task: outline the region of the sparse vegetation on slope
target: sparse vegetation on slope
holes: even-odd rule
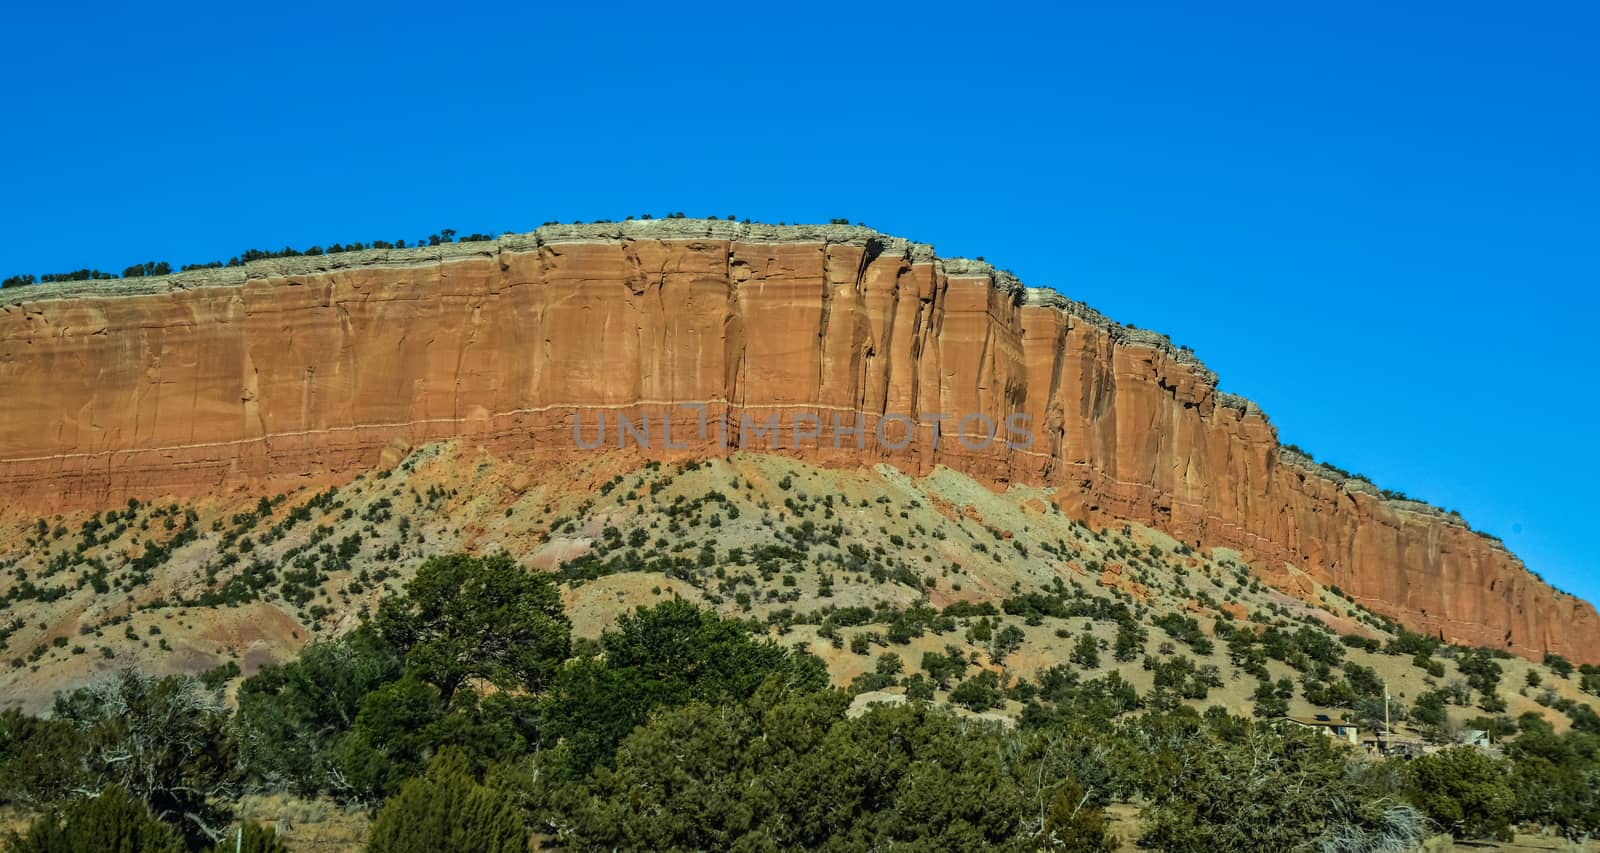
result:
[[[789,797],[837,796],[783,782],[798,773],[842,773],[851,745],[888,725],[929,738],[905,745],[904,764],[936,775],[884,776],[839,805],[860,816],[854,830],[929,845],[1043,846],[1048,831],[1080,850],[1109,832],[1099,810],[1129,801],[1142,806],[1142,824],[1120,830],[1178,850],[1205,843],[1265,850],[1294,840],[1367,839],[1417,826],[1412,813],[1462,835],[1498,834],[1526,822],[1578,836],[1596,827],[1588,795],[1600,722],[1587,702],[1600,674],[1553,657],[1545,666],[1410,634],[1328,589],[1284,596],[1230,552],[1203,553],[1143,528],[1096,529],[1064,516],[1032,490],[997,496],[948,471],[917,482],[891,471],[841,474],[761,455],[603,471],[587,489],[507,484],[493,463],[467,464],[438,448],[337,489],[277,496],[242,507],[142,504],[82,517],[34,519],[0,540],[0,593],[28,616],[6,624],[11,686],[68,672],[186,700],[198,739],[225,751],[206,761],[242,772],[192,780],[215,813],[167,805],[158,787],[137,795],[198,846],[227,824],[240,794],[305,796],[377,814],[449,750],[475,785],[515,804],[522,832],[568,847],[606,846],[648,836],[655,844],[715,847],[739,838],[807,843],[806,816],[788,811]],[[1469,729],[1497,742],[1494,770],[1515,801],[1501,821],[1448,823],[1449,801],[1426,801],[1403,779],[1341,781],[1336,804],[1308,818],[1291,798],[1258,827],[1222,827],[1219,816],[1287,773],[1338,775],[1377,761],[1284,718],[1345,720],[1369,737],[1392,721],[1399,741],[1450,745]],[[121,778],[78,758],[87,742],[124,736],[69,690],[47,719],[11,711],[0,724],[0,791],[31,811],[63,804]],[[666,771],[698,779],[690,765],[657,767],[663,745],[690,728],[709,741],[693,756],[754,783],[735,792],[707,785],[659,800],[648,817],[618,806],[615,798]],[[919,801],[932,817],[906,822],[911,793],[960,788],[968,771],[998,780],[983,824],[949,803]],[[228,642],[240,621],[280,626],[279,664]],[[1271,752],[1263,777],[1222,789],[1203,769]],[[128,663],[164,666],[181,653],[201,678],[116,675]],[[804,765],[774,742],[842,749]],[[427,556],[490,543],[519,557]],[[971,771],[967,751],[1007,756],[995,767]],[[1217,797],[1211,806],[1192,801],[1201,787]],[[1173,765],[1198,775],[1174,781]],[[1058,787],[1037,790],[1041,771]]]
[[[1027,689],[1019,728],[968,720],[925,700],[855,711],[848,693],[827,686],[821,661],[752,635],[747,626],[673,599],[626,614],[598,646],[569,657],[564,643],[547,643],[460,671],[461,658],[439,653],[460,627],[489,650],[506,649],[536,621],[540,637],[565,636],[567,615],[545,607],[483,607],[492,598],[542,597],[554,584],[547,574],[509,578],[505,560],[456,557],[428,561],[405,591],[350,638],[311,646],[302,659],[245,680],[237,716],[204,701],[198,680],[122,673],[101,688],[61,697],[51,723],[10,712],[0,727],[0,797],[47,808],[21,848],[49,850],[51,832],[132,832],[136,850],[199,849],[226,833],[229,805],[241,788],[280,789],[289,784],[276,744],[299,744],[307,766],[325,768],[315,793],[368,804],[376,813],[369,850],[403,850],[472,838],[472,850],[524,850],[532,838],[576,849],[862,846],[888,839],[929,849],[1114,850],[1102,810],[1116,800],[1144,803],[1143,843],[1168,850],[1284,850],[1380,836],[1415,844],[1428,829],[1422,815],[1462,837],[1501,837],[1518,821],[1537,821],[1579,835],[1600,829],[1590,779],[1600,771],[1600,733],[1557,734],[1534,716],[1523,720],[1505,760],[1463,746],[1406,764],[1360,761],[1334,740],[1302,728],[1144,698],[1116,675],[1084,681],[1077,670],[1057,665]],[[383,625],[395,619],[414,621],[444,599],[479,613],[443,626],[443,636]],[[1019,693],[984,668],[951,696]],[[933,655],[924,666],[951,680],[969,663],[943,664]],[[210,794],[187,807],[169,804],[198,790]],[[241,760],[198,760],[239,748]]]

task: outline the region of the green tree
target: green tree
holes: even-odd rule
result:
[[[695,703],[662,713],[629,734],[616,749],[616,769],[598,768],[589,783],[563,793],[564,811],[572,817],[581,848],[598,849],[732,849],[738,840],[753,831],[779,806],[767,791],[751,787],[750,743],[760,736],[758,724],[743,707],[716,707],[703,703]],[[804,731],[806,742],[814,747],[816,734]]]
[[[234,729],[245,769],[258,781],[273,789],[287,788],[304,797],[340,788],[333,758],[338,744],[352,728],[369,692],[401,676],[400,656],[365,626],[340,639],[306,646],[295,661],[265,666],[241,684],[238,693],[238,712]]]
[[[1279,686],[1269,681],[1261,681],[1253,695],[1254,702],[1253,715],[1259,718],[1272,719],[1281,717],[1287,714],[1289,709],[1288,700],[1292,695],[1292,684],[1285,679],[1290,691],[1290,696],[1284,696]]]
[[[1017,777],[1017,768],[1006,761],[1005,736],[999,726],[968,723],[949,712],[925,704],[875,708],[858,719],[833,724],[819,749],[803,758],[795,769],[768,774],[784,802],[804,792],[807,806],[795,822],[809,829],[793,846],[809,849],[823,845],[829,825],[843,828],[837,846],[847,850],[880,847],[920,850],[1036,850],[1024,817],[1026,805]],[[797,790],[777,787],[799,776],[809,782]],[[828,792],[837,789],[853,795],[856,804]]]
[[[575,776],[582,776],[598,765],[609,761],[617,745],[659,705],[670,704],[676,698],[657,685],[634,678],[630,670],[611,667],[601,658],[589,656],[571,662],[558,673],[551,688],[541,702],[549,734],[560,741],[560,760],[556,771]]]
[[[744,706],[695,703],[660,714],[629,735],[618,750],[616,764],[556,795],[567,805],[578,847],[590,849],[868,849],[889,847],[922,850],[1037,849],[1024,818],[1024,800],[1012,766],[1003,759],[1005,737],[998,727],[973,726],[930,706],[875,707],[857,720],[844,719],[845,697],[834,691],[796,693],[772,684]]]
[[[92,782],[80,759],[88,747],[85,733],[68,720],[36,718],[14,708],[0,713],[0,803],[12,802],[35,808],[49,806],[69,798],[78,791],[90,786]]]
[[[1096,669],[1100,664],[1100,652],[1098,640],[1091,634],[1085,633],[1078,638],[1070,656],[1070,660],[1086,669]]]
[[[1348,661],[1344,667],[1347,682],[1357,695],[1363,697],[1382,697],[1384,690],[1383,680],[1377,675],[1375,670]]]
[[[1146,632],[1134,621],[1129,619],[1118,622],[1118,628],[1114,646],[1114,658],[1120,662],[1127,662],[1137,659],[1144,649],[1146,638]]]
[[[1170,720],[1151,718],[1134,731],[1135,738],[1147,744],[1151,804],[1145,811],[1146,832],[1140,843],[1157,849],[1181,851],[1219,850],[1270,853],[1303,848],[1328,830],[1330,815],[1360,798],[1345,776],[1345,758],[1328,738],[1316,733],[1257,724],[1244,728],[1241,735],[1220,736],[1203,727],[1191,732],[1172,727],[1185,716],[1181,713]],[[1218,720],[1209,725],[1218,726],[1230,721]]]
[[[1083,853],[1113,853],[1118,847],[1118,839],[1107,831],[1104,811],[1091,805],[1088,793],[1074,780],[1066,778],[1052,799],[1042,828],[1046,848]]]
[[[1472,747],[1457,747],[1415,759],[1408,764],[1408,797],[1427,816],[1459,838],[1492,838],[1510,840],[1510,821],[1516,802],[1515,795],[1507,783],[1505,766]]]
[[[920,701],[932,701],[935,696],[935,684],[919,672],[902,679],[902,685],[905,689],[905,695],[909,700]]]
[[[366,850],[370,853],[519,853],[528,849],[528,839],[516,806],[506,792],[480,784],[470,771],[466,756],[454,749],[443,750],[430,762],[424,775],[407,782],[381,809],[373,823]]]
[[[390,644],[403,652],[407,668],[438,688],[442,702],[448,706],[457,688],[478,678],[504,689],[542,690],[570,651],[570,622],[565,615],[555,583],[549,575],[530,572],[505,554],[482,558],[454,555],[429,559],[420,568],[402,596],[385,601],[373,622],[377,632]]]
[[[1055,666],[1038,674],[1038,696],[1024,710],[1021,722],[1025,728],[1075,728],[1080,724],[1107,728],[1116,717],[1137,707],[1140,701],[1137,691],[1114,670],[1101,678],[1082,681],[1076,671],[1064,666]]]
[[[119,786],[110,785],[94,796],[73,801],[59,812],[52,811],[36,819],[24,836],[12,835],[7,849],[21,853],[86,853],[102,851],[109,853],[183,853],[185,846],[178,832],[152,815],[144,803]]]
[[[954,681],[963,677],[969,664],[965,655],[958,649],[947,647],[946,652],[925,652],[922,659],[922,668],[940,688],[947,689]]]
[[[1579,841],[1600,835],[1600,736],[1572,730],[1558,737],[1541,717],[1536,725],[1530,725],[1506,748],[1514,766],[1509,783],[1517,799],[1517,819],[1557,828],[1568,840]]]
[[[114,784],[145,803],[157,817],[178,827],[193,846],[205,843],[229,821],[223,805],[238,792],[237,751],[227,729],[227,714],[218,697],[202,688],[193,677],[170,676],[156,679],[129,668],[91,686],[57,696],[53,715],[82,729],[86,739],[86,752],[81,760],[98,784]]]
[[[1426,726],[1437,727],[1444,725],[1447,718],[1447,713],[1444,695],[1436,691],[1428,691],[1419,695],[1415,701],[1411,713],[1412,719]]]
[[[1489,653],[1483,650],[1476,650],[1460,656],[1457,661],[1458,670],[1467,677],[1468,685],[1486,696],[1494,696],[1503,672],[1501,665],[1491,657]]]
[[[334,754],[341,773],[341,786],[360,799],[377,799],[396,791],[403,782],[421,769],[439,740],[433,726],[445,713],[437,687],[409,673],[399,680],[385,685],[367,694],[349,735],[341,740]]]
[[[1021,647],[1026,637],[1025,632],[1020,628],[1014,625],[1006,625],[994,634],[991,646],[991,659],[997,664],[1001,662],[1012,652]]]
[[[785,674],[795,688],[819,688],[827,682],[816,657],[795,655],[774,641],[753,639],[748,626],[676,598],[650,607],[641,607],[619,618],[617,630],[605,633],[602,639],[607,662],[688,698],[747,697],[771,674]]]
[[[970,678],[964,681],[950,692],[949,698],[952,703],[975,712],[980,712],[1000,707],[1003,703],[1004,697],[997,674],[989,670],[982,670]]]
[[[559,672],[541,704],[550,734],[560,739],[570,771],[580,775],[609,759],[617,744],[655,708],[697,701],[744,700],[770,677],[795,690],[816,690],[827,685],[826,669],[815,656],[795,653],[770,640],[753,638],[747,625],[674,598],[651,607],[641,607],[619,619],[617,630],[603,633],[604,658],[588,657],[567,663]]]

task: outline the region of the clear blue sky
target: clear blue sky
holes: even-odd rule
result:
[[[0,143],[0,274],[222,259],[245,248],[417,237],[438,230],[526,230],[542,222],[676,211],[794,222],[843,217],[995,263],[1195,348],[1221,375],[1224,388],[1260,401],[1286,439],[1334,463],[1462,512],[1475,525],[1498,534],[1550,581],[1598,600],[1595,334],[1600,302],[1600,8],[1591,3],[1447,3],[1301,4],[1107,4],[980,11],[965,5],[683,4],[565,4],[551,12],[474,6],[275,3],[248,11],[221,4],[12,4],[0,16],[7,34]]]

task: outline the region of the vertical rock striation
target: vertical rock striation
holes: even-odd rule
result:
[[[106,506],[125,499],[332,480],[395,460],[398,450],[436,439],[463,437],[506,453],[570,456],[595,437],[604,421],[606,446],[616,447],[619,416],[651,425],[651,442],[664,453],[767,448],[841,466],[883,461],[923,473],[942,463],[988,481],[1054,485],[1065,509],[1095,521],[1137,520],[1199,545],[1231,547],[1255,556],[1287,583],[1291,566],[1412,628],[1458,642],[1600,662],[1600,620],[1591,606],[1544,585],[1498,543],[1426,505],[1385,500],[1369,483],[1344,478],[1281,448],[1267,418],[1251,403],[1218,391],[1216,375],[1160,335],[1121,326],[1051,291],[1029,288],[982,262],[936,258],[929,247],[852,226],[783,227],[716,221],[668,220],[550,228],[489,242],[287,259],[126,282],[37,286],[0,293],[0,509],[32,514],[47,506]],[[1031,444],[961,440],[989,419],[1005,439],[1007,418],[1026,414]],[[762,427],[777,415],[782,439]]]

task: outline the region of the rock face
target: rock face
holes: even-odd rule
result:
[[[1267,418],[1252,403],[1218,392],[1215,374],[1161,336],[1120,326],[1084,306],[973,261],[936,259],[929,247],[849,226],[787,227],[690,220],[550,227],[490,242],[288,259],[118,283],[27,287],[0,294],[0,507],[30,515],[49,507],[97,507],[125,500],[336,480],[398,459],[407,447],[458,436],[503,453],[566,456],[637,444],[647,423],[653,454],[678,455],[767,448],[841,466],[885,462],[922,473],[943,464],[991,482],[1053,485],[1064,510],[1099,523],[1137,519],[1197,545],[1236,548],[1282,573],[1336,586],[1372,610],[1452,641],[1600,663],[1600,622],[1592,606],[1545,586],[1500,545],[1426,505],[1385,500],[1369,483],[1344,478],[1282,449]]]

